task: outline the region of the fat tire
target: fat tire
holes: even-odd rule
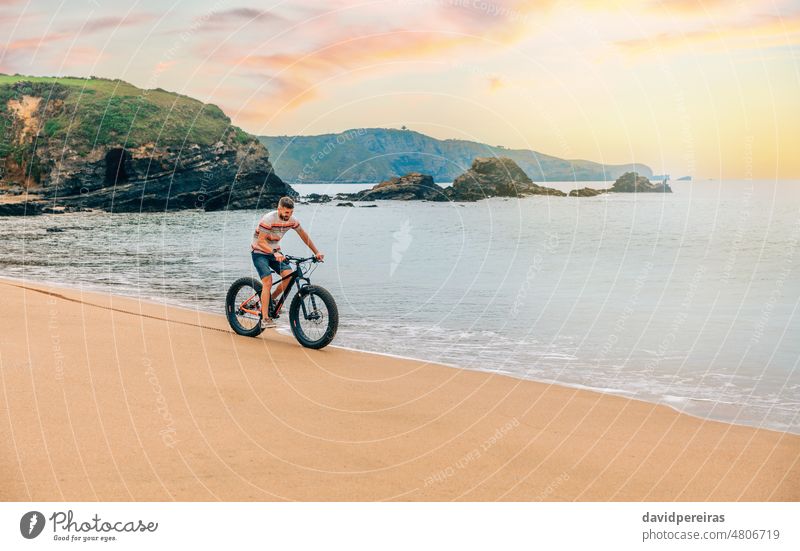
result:
[[[338,309],[334,299],[330,292],[321,287],[313,285],[307,285],[300,290],[294,297],[290,306],[289,317],[291,330],[295,337],[302,346],[313,349],[319,349],[323,348],[332,342],[338,328]],[[308,339],[303,333],[299,324],[299,317],[302,313],[301,304],[303,298],[312,293],[322,300],[328,311],[328,326],[325,332],[321,338],[315,341]]]
[[[226,316],[230,325],[234,332],[242,336],[255,337],[262,333],[263,329],[261,327],[260,321],[251,329],[243,328],[238,322],[236,315],[237,304],[235,304],[237,294],[242,287],[247,286],[251,287],[260,295],[262,288],[262,284],[260,280],[250,277],[242,277],[234,282],[230,287],[226,296]]]

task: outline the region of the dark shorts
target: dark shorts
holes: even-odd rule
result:
[[[284,260],[283,262],[278,262],[273,254],[269,254],[258,253],[251,251],[252,260],[260,279],[262,279],[268,276],[273,272],[279,274],[285,270],[291,270],[291,266],[290,263]]]

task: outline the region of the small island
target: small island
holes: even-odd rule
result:
[[[605,189],[582,188],[570,191],[569,197],[591,197],[606,193],[672,193],[672,189],[666,181],[659,183],[652,183],[649,179],[634,172],[627,172],[617,179],[611,188]]]
[[[665,182],[652,184],[649,179],[634,172],[628,172],[619,177],[609,189],[584,188],[572,190],[567,194],[557,189],[541,186],[533,182],[515,162],[508,158],[478,158],[473,160],[471,167],[454,181],[452,186],[444,188],[434,183],[432,176],[414,172],[387,180],[368,189],[355,193],[341,193],[336,195],[336,199],[351,201],[404,200],[471,202],[493,197],[503,197],[520,198],[535,195],[563,197],[592,197],[607,193],[672,193],[671,187]],[[332,200],[326,195],[311,194],[305,199],[310,203],[323,203]]]
[[[369,189],[350,194],[338,194],[336,198],[354,201],[395,200],[411,200],[471,202],[493,197],[509,197],[518,198],[533,195],[542,195],[565,196],[563,191],[536,185],[512,159],[500,157],[478,158],[474,159],[469,169],[455,179],[452,185],[444,188],[434,183],[432,176],[414,172],[387,180]],[[312,198],[310,202],[320,202],[319,196]]]

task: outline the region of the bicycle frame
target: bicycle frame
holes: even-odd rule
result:
[[[310,279],[305,277],[301,267],[303,262],[301,261],[296,261],[294,270],[289,274],[273,282],[270,289],[274,287],[285,280],[291,280],[284,290],[278,301],[274,303],[274,310],[270,307],[270,317],[279,311],[286,300],[293,285],[296,285],[298,294],[302,288],[310,284]],[[245,307],[249,302],[259,295],[254,294],[243,301],[239,306],[240,310],[255,316],[260,316],[261,312]],[[304,317],[308,320],[308,311],[307,313],[305,302],[301,302]],[[301,284],[301,281],[306,282]]]
[[[304,276],[300,261],[295,265],[295,270],[286,276],[272,283],[272,287],[274,287],[285,280],[289,279],[290,281],[284,290],[278,301],[274,305],[274,311],[269,312],[271,315],[280,311],[288,296],[293,285],[296,285],[298,294],[304,286],[310,285],[310,279]],[[307,314],[304,303],[301,303],[304,316],[307,316]],[[301,281],[306,282],[301,284]]]

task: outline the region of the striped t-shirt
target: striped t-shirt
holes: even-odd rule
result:
[[[279,241],[290,229],[300,229],[300,222],[292,215],[287,222],[280,218],[276,209],[264,215],[259,222],[255,230],[251,247],[252,251],[263,254],[267,254],[266,251],[262,251],[259,246],[258,240],[261,233],[265,233],[267,242],[272,250],[280,250]]]

